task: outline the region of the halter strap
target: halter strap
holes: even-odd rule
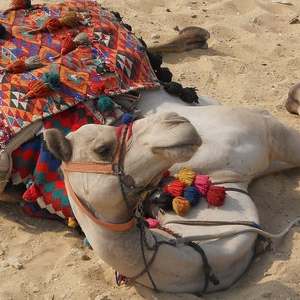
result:
[[[124,126],[121,128],[119,128],[117,133],[118,141],[117,148],[114,157],[113,162],[111,163],[76,162],[62,163],[61,168],[64,174],[66,187],[72,199],[76,204],[81,211],[87,216],[96,224],[101,226],[109,230],[117,232],[124,232],[128,231],[133,228],[136,224],[135,219],[132,217],[128,222],[122,223],[117,224],[108,222],[97,217],[95,215],[78,197],[74,191],[70,183],[68,173],[76,172],[83,173],[93,173],[113,175],[120,177],[122,175],[121,172],[122,157],[123,147],[126,141],[126,137],[130,137],[131,133],[131,126]],[[129,130],[129,136],[128,133],[128,128]],[[121,185],[123,184],[121,181]]]
[[[136,224],[135,219],[131,218],[128,222],[115,224],[113,223],[107,222],[96,217],[92,211],[85,206],[75,193],[72,188],[65,170],[63,168],[63,170],[65,177],[65,181],[66,187],[69,192],[70,196],[72,199],[76,204],[81,211],[91,219],[94,223],[114,232],[124,232],[128,231],[133,228]]]

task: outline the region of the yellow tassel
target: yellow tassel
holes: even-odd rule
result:
[[[188,213],[191,207],[190,202],[186,199],[180,196],[179,197],[175,197],[172,202],[172,205],[173,209],[177,215],[182,216],[183,216]]]
[[[69,217],[71,218],[68,218],[68,227],[75,229],[78,225],[77,221],[73,218]]]
[[[188,186],[190,186],[192,185],[194,181],[196,176],[196,172],[195,172],[190,168],[182,168],[176,176],[181,182]]]

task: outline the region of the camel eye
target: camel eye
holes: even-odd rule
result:
[[[93,151],[97,154],[97,155],[101,157],[101,159],[107,160],[111,160],[112,158],[112,146],[110,145],[102,145],[98,147]]]

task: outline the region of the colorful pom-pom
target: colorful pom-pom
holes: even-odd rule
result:
[[[191,206],[194,206],[198,204],[200,200],[201,196],[201,195],[197,188],[192,186],[191,186],[184,188],[184,198],[185,198],[190,202]]]
[[[195,178],[194,185],[203,196],[206,196],[208,191],[211,184],[211,182],[209,178],[209,176],[205,175],[197,175]]]
[[[77,221],[73,218],[69,217],[71,218],[68,218],[68,227],[73,228],[73,229],[77,227],[78,225]]]
[[[97,109],[101,112],[109,112],[113,111],[114,107],[114,104],[111,98],[106,96],[100,96],[97,103]]]
[[[32,184],[25,192],[22,197],[23,197],[24,200],[28,202],[36,202],[37,199],[42,195],[38,187],[34,184]]]
[[[121,121],[122,124],[127,124],[127,125],[133,122],[134,120],[134,116],[132,114],[128,113],[124,113],[122,116]]]
[[[151,218],[148,218],[144,220],[147,222],[149,228],[157,228],[159,225],[159,221],[156,219]]]
[[[210,186],[210,187],[207,194],[207,200],[208,204],[214,206],[219,207],[223,205],[225,201],[226,192],[224,187],[220,186]]]
[[[190,168],[182,168],[178,173],[176,177],[182,182],[186,185],[188,186],[192,185],[196,176],[196,172],[195,172]]]
[[[179,180],[175,180],[171,182],[164,187],[164,192],[168,193],[174,197],[177,197],[182,195],[183,191],[185,186],[184,183]]]
[[[186,215],[190,209],[191,207],[190,202],[186,199],[182,197],[178,196],[180,197],[175,197],[172,202],[172,205],[173,209],[177,215],[182,216]]]

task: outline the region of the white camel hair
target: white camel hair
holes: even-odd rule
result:
[[[247,191],[249,183],[259,176],[299,166],[300,162],[300,134],[296,131],[288,128],[267,113],[247,109],[216,105],[204,106],[184,106],[181,101],[160,90],[144,92],[139,107],[146,118],[136,121],[133,126],[132,138],[127,149],[124,161],[124,172],[134,178],[136,185],[141,188],[157,181],[162,172],[173,165],[171,170],[175,172],[184,166],[191,166],[194,170],[211,176],[213,182]],[[128,232],[117,233],[95,225],[78,207],[70,196],[70,201],[76,217],[96,253],[111,266],[129,278],[135,276],[145,268],[141,250],[139,230],[136,226]],[[203,202],[193,209],[185,219],[170,213],[160,216],[161,223],[184,237],[223,234],[235,230],[245,230],[245,225],[209,226],[188,226],[176,223],[178,220],[198,221],[247,221],[260,224],[256,208],[248,194],[228,190],[225,205],[218,209],[210,208]],[[150,268],[151,274],[159,290],[170,292],[201,292],[205,281],[203,267],[203,260],[197,251],[184,243],[176,246],[166,245],[160,247]],[[89,162],[110,161],[116,142],[113,126],[86,125],[65,138],[54,130],[46,131],[45,136],[49,149],[58,157],[64,161],[73,161]],[[212,269],[220,281],[219,285],[209,284],[207,291],[214,291],[227,288],[241,276],[252,260],[257,233],[252,232],[245,233],[220,239],[202,241],[200,245],[206,254]],[[127,208],[124,202],[118,179],[110,175],[83,173],[69,173],[69,179],[73,190],[95,213],[99,217],[111,223],[121,223],[127,221],[129,217]],[[171,238],[165,232],[146,229],[146,237],[150,245],[154,244],[153,234],[158,241]],[[195,152],[195,145],[200,144],[192,130],[178,114],[191,122],[201,139],[201,145]],[[153,288],[152,284],[146,273],[136,279],[137,283]],[[145,248],[145,254],[148,262],[153,254],[153,250]],[[132,205],[136,204],[137,199],[131,199]],[[193,140],[194,147],[190,147]]]

